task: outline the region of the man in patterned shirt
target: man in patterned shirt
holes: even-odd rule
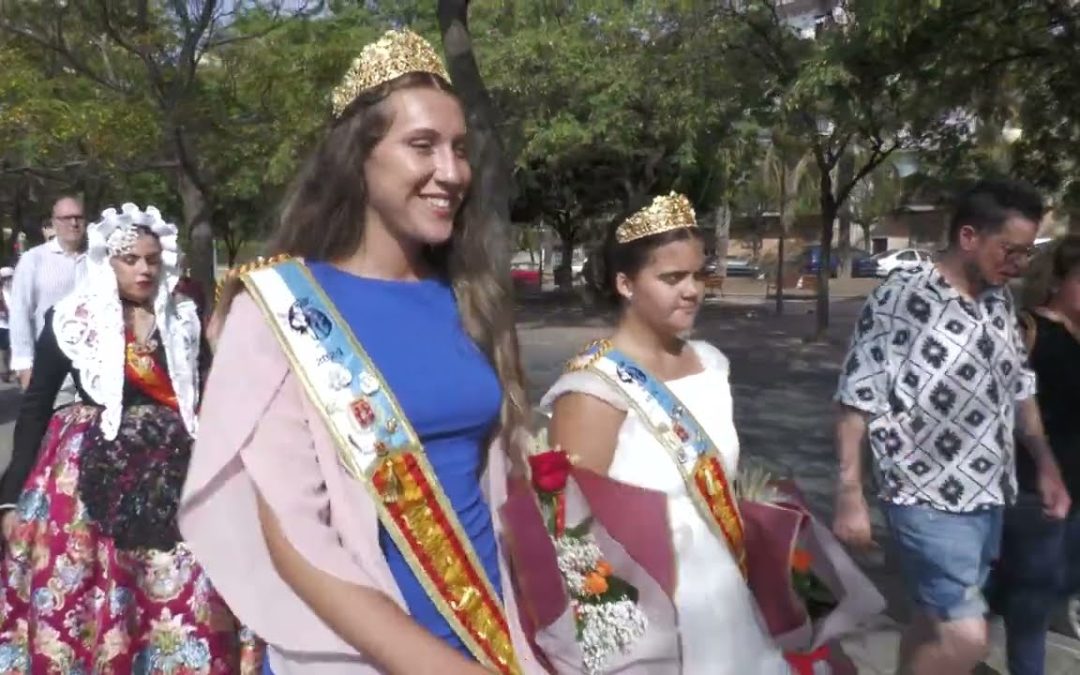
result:
[[[967,673],[984,659],[989,648],[982,590],[1000,542],[1003,507],[1015,498],[1014,432],[1022,438],[1039,467],[1039,485],[1048,517],[1065,517],[1070,501],[1048,445],[1035,400],[1035,376],[1028,368],[1007,281],[1020,275],[1029,260],[1043,209],[1041,196],[1030,187],[1016,182],[984,181],[960,197],[949,230],[949,248],[937,263],[895,272],[872,293],[862,310],[839,381],[836,441],[840,465],[834,530],[840,539],[854,546],[872,545],[868,506],[863,494],[861,456],[863,439],[869,436],[880,500],[911,598],[918,611],[901,644],[901,672],[923,675]]]

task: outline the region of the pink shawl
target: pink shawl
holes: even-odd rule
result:
[[[219,342],[202,406],[200,426],[181,503],[179,522],[183,536],[236,616],[271,646],[271,665],[277,675],[348,675],[379,672],[374,665],[326,626],[280,577],[270,559],[257,514],[256,488],[274,511],[291,545],[315,567],[344,581],[380,590],[408,611],[378,544],[378,518],[365,488],[343,469],[328,431],[303,392],[268,324],[250,297],[241,294],[235,301]],[[507,617],[516,654],[525,673],[543,673],[522,630],[505,557],[500,562]],[[499,538],[504,534],[499,512],[507,493],[506,458],[498,443],[491,448],[483,482]]]

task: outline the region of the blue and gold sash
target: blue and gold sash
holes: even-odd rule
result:
[[[716,535],[726,542],[744,577],[747,573],[744,528],[734,494],[723,467],[722,458],[713,441],[702,426],[671,391],[659,380],[606,340],[591,343],[568,364],[568,370],[593,372],[623,394],[628,403],[670,455],[683,477],[689,493],[700,514]]]
[[[392,536],[435,605],[480,664],[506,674],[520,673],[502,604],[444,492],[417,435],[378,369],[306,266],[295,258],[247,271],[240,277],[271,326],[310,400],[320,412],[337,446],[339,458],[350,474],[366,486],[377,509],[381,523]]]

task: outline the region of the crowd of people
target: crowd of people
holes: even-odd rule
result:
[[[739,513],[739,452],[727,358],[713,344],[689,338],[704,296],[704,242],[688,199],[668,194],[621,220],[607,235],[604,272],[618,319],[609,338],[584,348],[539,403],[550,418],[551,464],[537,464],[514,316],[498,238],[469,164],[467,119],[438,53],[419,36],[402,29],[365,48],[332,96],[334,119],[289,191],[263,259],[227,275],[211,316],[204,316],[202,291],[183,279],[176,229],[155,207],[108,209],[88,227],[80,200],[64,196],[52,206],[53,237],[1,272],[5,347],[22,390],[10,465],[0,481],[0,673],[458,673],[623,672],[745,675],[844,671],[841,658],[815,665],[783,640],[761,588],[762,566],[780,570],[763,585],[790,588],[790,560],[763,561],[753,546],[771,536]],[[838,385],[836,537],[854,548],[873,544],[862,449],[868,440],[879,500],[916,615],[903,639],[900,671],[916,675],[969,673],[987,654],[987,612],[1004,614],[1013,675],[1041,674],[1050,609],[1076,584],[1080,520],[1070,498],[1080,487],[1080,237],[1069,235],[1032,263],[1044,200],[1022,183],[986,181],[958,198],[946,252],[937,262],[892,274],[866,299]],[[514,542],[535,541],[508,498],[528,473],[540,504],[554,504],[550,518],[537,518],[543,544],[511,557]],[[600,495],[645,495],[661,515],[607,504]],[[1023,303],[1015,300],[1007,282],[1026,276]]]

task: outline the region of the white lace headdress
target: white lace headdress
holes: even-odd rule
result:
[[[109,258],[129,254],[143,227],[157,236],[162,246],[163,273],[153,302],[159,338],[163,344],[168,370],[186,428],[194,435],[196,431],[195,406],[198,388],[198,356],[200,340],[200,322],[192,300],[175,301],[172,292],[179,279],[177,266],[180,253],[177,238],[177,228],[163,219],[157,208],[149,205],[144,211],[132,203],[124,203],[119,212],[111,208],[104,211],[100,220],[89,227],[85,277],[76,290],[58,303],[54,308],[53,326],[59,346],[79,372],[82,389],[104,408],[101,420],[102,433],[108,439],[115,439],[120,424],[125,374],[126,344],[122,306],[115,274]]]

